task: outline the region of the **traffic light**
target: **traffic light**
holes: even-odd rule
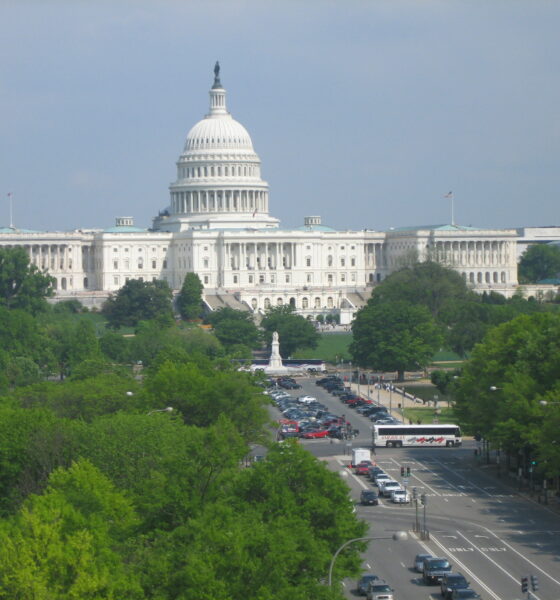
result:
[[[402,465],[400,469],[401,471],[401,477],[404,477],[405,473],[405,467],[403,466]]]
[[[411,474],[411,470],[409,466],[407,466],[406,471],[407,478],[408,476],[409,478]]]
[[[422,505],[426,505],[426,497],[425,493],[422,493],[420,497],[420,500]]]
[[[536,575],[532,575],[530,576],[531,584],[531,588],[533,592],[534,592],[538,591],[539,587],[538,582],[538,578]]]
[[[521,591],[524,593],[528,592],[529,579],[527,576],[523,576],[521,579]]]

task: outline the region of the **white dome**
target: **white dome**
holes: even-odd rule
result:
[[[185,151],[228,149],[244,150],[254,152],[251,139],[246,129],[238,122],[232,118],[230,114],[222,114],[218,115],[209,115],[200,121],[189,131],[184,148]]]

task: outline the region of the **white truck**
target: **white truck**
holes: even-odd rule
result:
[[[371,461],[371,453],[370,449],[366,448],[352,448],[352,454],[351,467],[355,467],[363,461]]]

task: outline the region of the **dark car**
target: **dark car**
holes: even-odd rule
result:
[[[451,599],[454,600],[480,600],[481,596],[473,590],[469,588],[460,588],[462,589],[457,589],[452,592]]]
[[[459,589],[465,589],[469,587],[469,583],[463,575],[459,573],[447,573],[442,577],[441,582],[441,593],[444,598],[451,598],[452,590]]]
[[[377,493],[372,490],[362,490],[360,497],[360,501],[362,505],[378,505],[379,503],[378,497]]]
[[[367,574],[362,576],[357,585],[357,593],[362,596],[366,596],[370,582],[374,581],[379,579],[377,575],[371,574]]]
[[[340,426],[335,426],[337,425],[333,426],[329,426],[328,433],[329,437],[337,439],[344,439],[345,435],[345,430]]]
[[[433,557],[424,559],[423,568],[423,581],[427,584],[435,584],[439,582],[445,574],[450,573],[452,569],[450,563],[446,558],[436,557]]]

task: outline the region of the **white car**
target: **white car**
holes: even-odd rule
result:
[[[380,473],[375,476],[375,484],[379,487],[382,482],[387,481],[393,481],[393,479],[388,474],[384,473]]]
[[[410,495],[407,490],[402,489],[400,490],[394,490],[391,494],[391,501],[394,503],[409,503],[410,501]]]
[[[304,404],[310,404],[317,401],[315,397],[307,395],[305,395],[297,398],[297,402]]]
[[[379,494],[385,497],[390,497],[392,492],[398,490],[402,490],[401,485],[396,481],[392,481],[381,482],[378,487],[379,487]]]

